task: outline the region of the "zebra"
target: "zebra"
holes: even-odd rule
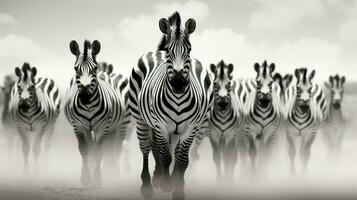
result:
[[[272,155],[272,151],[277,138],[277,133],[280,129],[283,121],[283,108],[280,96],[280,87],[273,79],[272,74],[275,69],[275,64],[271,62],[270,66],[265,60],[262,65],[255,63],[254,68],[257,74],[256,79],[252,80],[247,79],[242,81],[245,90],[239,97],[244,102],[245,108],[245,131],[243,139],[240,139],[240,146],[242,146],[243,155],[247,153],[249,154],[251,165],[251,169],[255,174],[258,161],[259,172],[263,173],[267,166]],[[244,152],[246,148],[248,148],[248,152]]]
[[[285,125],[289,150],[290,164],[290,171],[291,175],[296,175],[295,162],[295,158],[298,146],[297,145],[297,139],[300,139],[300,148],[299,152],[302,164],[302,170],[303,174],[307,174],[307,167],[311,152],[311,147],[314,141],[317,132],[321,123],[324,119],[326,115],[326,100],[322,89],[319,85],[312,82],[315,75],[315,70],[312,70],[308,77],[307,68],[297,68],[295,72],[296,83],[293,84],[287,89],[285,94],[287,101],[285,105],[286,125]]]
[[[72,40],[69,45],[72,54],[76,56],[76,60],[74,65],[75,75],[71,80],[69,89],[68,89],[65,101],[65,114],[69,122],[73,127],[76,136],[78,141],[78,146],[82,159],[82,165],[80,181],[82,185],[92,184],[93,186],[97,186],[101,185],[101,166],[103,159],[103,153],[112,152],[118,137],[118,132],[126,122],[126,118],[128,114],[127,103],[128,102],[124,96],[127,90],[128,80],[122,76],[118,76],[114,78],[98,78],[98,64],[96,58],[101,48],[100,42],[96,40],[91,43],[85,39],[83,52],[81,53],[77,42]]]
[[[34,139],[34,142],[32,146],[32,151],[34,156],[35,166],[34,170],[37,170],[38,159],[41,152],[41,145],[45,132],[47,136],[45,140],[45,153],[48,153],[50,146],[50,141],[54,130],[54,126],[60,112],[60,93],[58,87],[52,79],[48,78],[37,78],[37,67],[31,67],[29,63],[24,63],[21,70],[18,66],[15,69],[15,73],[18,79],[12,89],[10,103],[10,111],[15,122],[18,133],[22,141],[22,150],[24,158],[24,170],[27,175],[29,168],[28,160],[30,149],[32,135],[26,133],[32,131],[37,133]]]
[[[120,74],[116,74],[112,72],[114,68],[112,64],[108,64],[105,62],[101,62],[98,67],[98,77],[108,82],[112,82],[117,90],[119,87],[119,93],[123,95],[124,101],[124,107],[126,110],[124,117],[121,121],[119,127],[117,131],[117,135],[114,152],[106,152],[110,154],[114,153],[110,156],[114,156],[109,159],[117,160],[122,153],[125,160],[124,164],[127,171],[131,170],[130,169],[129,162],[129,142],[133,127],[131,121],[131,117],[129,105],[129,91],[128,78]],[[108,167],[115,167],[112,162],[112,166],[109,165]],[[114,169],[108,169],[112,171]]]
[[[7,141],[7,145],[8,155],[10,159],[12,157],[14,141],[17,133],[16,132],[16,125],[14,120],[13,119],[12,114],[10,110],[10,106],[11,92],[14,85],[15,85],[16,79],[15,75],[6,75],[5,78],[4,82],[4,86],[0,87],[4,95],[4,103],[2,113],[2,122],[4,129],[3,133]]]
[[[196,25],[195,20],[191,18],[186,21],[184,28],[181,28],[181,20],[179,12],[176,12],[167,19],[161,18],[159,22],[159,26],[163,36],[157,51],[144,54],[138,61],[138,65],[133,68],[130,79],[130,104],[132,115],[136,120],[137,128],[137,134],[143,158],[143,164],[141,176],[142,182],[141,193],[144,198],[149,198],[153,196],[153,191],[149,169],[148,156],[152,149],[156,164],[153,179],[154,186],[160,186],[163,191],[169,192],[173,190],[173,199],[184,199],[184,175],[189,163],[189,150],[197,131],[200,129],[202,122],[206,119],[209,109],[213,102],[212,87],[212,79],[207,70],[204,69],[199,61],[190,57],[191,45],[188,36],[194,32]],[[173,155],[174,161],[173,169],[170,176],[170,167]]]
[[[208,129],[208,137],[209,137],[213,152],[213,159],[215,163],[217,172],[217,180],[220,181],[223,179],[227,181],[232,181],[234,168],[238,158],[237,155],[238,150],[237,147],[237,135],[243,132],[242,126],[244,121],[243,103],[237,98],[237,94],[242,91],[242,85],[238,82],[234,80],[232,75],[233,69],[233,64],[227,64],[222,60],[217,65],[213,64],[210,65],[210,69],[214,75],[214,87],[213,91],[214,95],[214,103],[208,119],[209,124]],[[223,174],[221,167],[221,159],[223,155],[223,163],[225,168]]]
[[[331,161],[337,161],[341,150],[341,144],[343,139],[344,133],[346,126],[346,120],[343,115],[342,111],[342,107],[344,90],[345,76],[340,76],[336,74],[335,76],[329,76],[329,83],[325,82],[324,91],[327,103],[327,116],[322,125],[322,137],[327,148],[329,156]]]

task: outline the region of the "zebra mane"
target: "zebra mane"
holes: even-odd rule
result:
[[[217,66],[220,66],[220,70],[218,78],[219,76],[220,80],[223,80],[224,78],[224,68],[225,64],[223,60],[221,60],[218,64]]]
[[[22,71],[24,75],[24,79],[22,80],[27,81],[28,77],[28,71],[32,69],[31,68],[29,64],[30,63],[25,62],[22,67]]]
[[[87,40],[85,40],[84,45],[83,58],[84,60],[87,59],[88,53],[88,49],[91,48],[91,43]]]
[[[174,29],[175,33],[174,34],[176,37],[177,38],[180,36],[181,32],[181,19],[180,15],[177,11],[175,12],[169,17],[168,18],[169,23],[171,27],[175,27]]]

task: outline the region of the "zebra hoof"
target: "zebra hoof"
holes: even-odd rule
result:
[[[152,179],[152,183],[155,188],[159,187],[161,182],[161,176],[154,173],[154,175]]]
[[[162,191],[167,193],[172,191],[173,189],[173,185],[170,177],[166,177],[161,180],[161,184],[160,186]]]
[[[144,199],[151,199],[153,195],[153,189],[151,185],[152,184],[147,184],[149,185],[142,185],[140,190],[141,194]]]
[[[80,181],[83,186],[85,186],[89,185],[91,181],[91,177],[88,175],[82,175],[80,179]]]
[[[183,191],[179,190],[180,191],[176,190],[174,191],[173,191],[172,195],[172,199],[175,200],[184,200],[185,199],[185,195]]]

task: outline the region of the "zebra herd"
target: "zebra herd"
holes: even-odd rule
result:
[[[266,174],[271,159],[274,153],[273,149],[279,139],[287,138],[291,173],[295,175],[295,158],[298,151],[303,168],[301,173],[306,173],[312,145],[320,128],[332,158],[337,158],[340,151],[345,124],[341,109],[342,105],[345,77],[337,75],[330,77],[328,82],[321,86],[314,82],[315,70],[300,68],[295,70],[294,75],[288,74],[283,76],[276,72],[275,63],[255,63],[256,79],[233,79],[234,66],[223,61],[210,65],[210,72],[197,60],[190,56],[191,49],[190,36],[196,29],[195,19],[188,19],[182,27],[179,13],[175,12],[171,17],[159,19],[159,27],[163,35],[156,51],[146,53],[140,57],[129,78],[114,72],[113,66],[97,62],[97,56],[101,49],[100,41],[85,41],[83,52],[76,41],[71,41],[69,45],[71,53],[75,56],[74,73],[65,98],[61,100],[59,89],[51,78],[38,78],[36,68],[25,62],[21,68],[16,67],[15,76],[6,76],[3,90],[5,101],[2,118],[10,150],[13,137],[12,130],[17,130],[22,142],[22,149],[24,157],[24,170],[28,172],[28,157],[30,150],[30,137],[35,137],[32,149],[36,163],[41,150],[41,142],[45,136],[45,153],[50,146],[50,142],[56,120],[59,116],[61,101],[64,101],[63,107],[66,118],[72,126],[78,141],[78,147],[82,160],[82,165],[80,181],[84,185],[100,186],[102,165],[115,170],[118,156],[130,135],[129,124],[135,122],[137,135],[143,160],[141,176],[142,182],[141,193],[144,198],[151,198],[153,194],[153,186],[172,193],[173,199],[184,199],[184,176],[189,163],[189,156],[195,161],[199,159],[200,144],[205,137],[209,138],[217,171],[217,180],[233,181],[234,170],[239,156],[245,173]],[[155,161],[155,169],[151,178],[149,170],[149,154],[151,150]],[[26,132],[36,132],[34,136]]]

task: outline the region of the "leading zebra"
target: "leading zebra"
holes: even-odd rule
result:
[[[340,76],[336,74],[335,76],[329,76],[329,82],[325,84],[324,92],[326,97],[327,105],[327,116],[322,125],[322,137],[327,148],[329,156],[332,161],[337,161],[341,150],[341,146],[346,126],[346,120],[342,112],[343,98],[344,90],[345,76]]]
[[[38,159],[41,151],[42,140],[46,131],[47,133],[47,138],[45,142],[45,154],[49,151],[51,137],[53,133],[55,121],[58,117],[60,110],[60,94],[57,86],[53,80],[48,78],[36,78],[37,72],[36,67],[31,67],[28,63],[24,63],[21,70],[18,66],[15,69],[15,73],[18,78],[18,80],[12,90],[10,103],[10,107],[13,119],[15,120],[16,127],[22,141],[22,150],[24,157],[24,167],[25,173],[28,173],[28,159],[31,143],[31,138],[33,135],[27,133],[31,131],[38,133],[36,134],[32,147],[32,151],[34,156],[35,165],[38,163]],[[36,165],[34,170],[38,169]]]
[[[78,141],[78,146],[82,159],[82,166],[80,182],[84,185],[90,184],[97,186],[101,184],[101,166],[103,157],[102,153],[111,153],[114,148],[115,142],[118,136],[118,130],[126,119],[128,112],[124,95],[128,81],[125,77],[118,77],[114,80],[108,77],[98,78],[97,73],[98,64],[96,58],[101,48],[100,43],[96,40],[92,43],[84,41],[84,49],[81,54],[77,41],[71,41],[69,46],[72,54],[76,56],[76,60],[74,65],[75,75],[71,80],[69,89],[67,93],[65,105],[65,113],[68,120],[73,127],[76,136]],[[94,173],[91,167],[94,167]]]
[[[306,68],[300,68],[295,70],[296,83],[291,85],[288,89],[285,94],[287,101],[285,105],[286,122],[285,126],[287,133],[290,161],[290,171],[293,176],[295,173],[295,159],[297,148],[300,148],[300,156],[302,163],[303,174],[307,172],[307,166],[311,151],[311,147],[321,123],[326,115],[326,103],[324,94],[321,87],[319,85],[312,82],[315,75],[315,69],[308,76]],[[297,139],[301,140],[300,147],[297,147]]]
[[[245,130],[244,144],[248,146],[248,151],[252,170],[256,171],[256,163],[257,161],[260,169],[264,173],[267,166],[272,155],[273,148],[277,138],[277,133],[281,126],[283,120],[282,103],[280,97],[280,87],[273,79],[272,74],[275,69],[275,64],[271,63],[269,66],[265,60],[262,65],[255,63],[254,68],[257,74],[255,81],[247,80],[243,81],[245,91],[239,96],[245,104],[246,116]]]
[[[181,28],[181,19],[179,13],[176,12],[167,19],[162,18],[159,23],[160,29],[164,35],[157,51],[144,54],[139,60],[137,65],[132,71],[130,79],[130,103],[132,114],[137,123],[137,134],[143,158],[143,165],[141,177],[143,183],[141,187],[142,195],[146,198],[151,198],[153,191],[149,170],[148,155],[152,149],[156,164],[152,183],[156,186],[160,185],[163,190],[168,192],[174,189],[172,194],[174,199],[184,199],[184,175],[189,163],[189,150],[196,133],[200,129],[202,121],[206,118],[209,108],[212,104],[212,80],[208,73],[202,66],[198,60],[190,58],[191,45],[188,36],[194,32],[196,25],[194,18],[187,20],[184,28]],[[174,164],[171,176],[169,169],[172,159],[172,155],[174,158]]]

